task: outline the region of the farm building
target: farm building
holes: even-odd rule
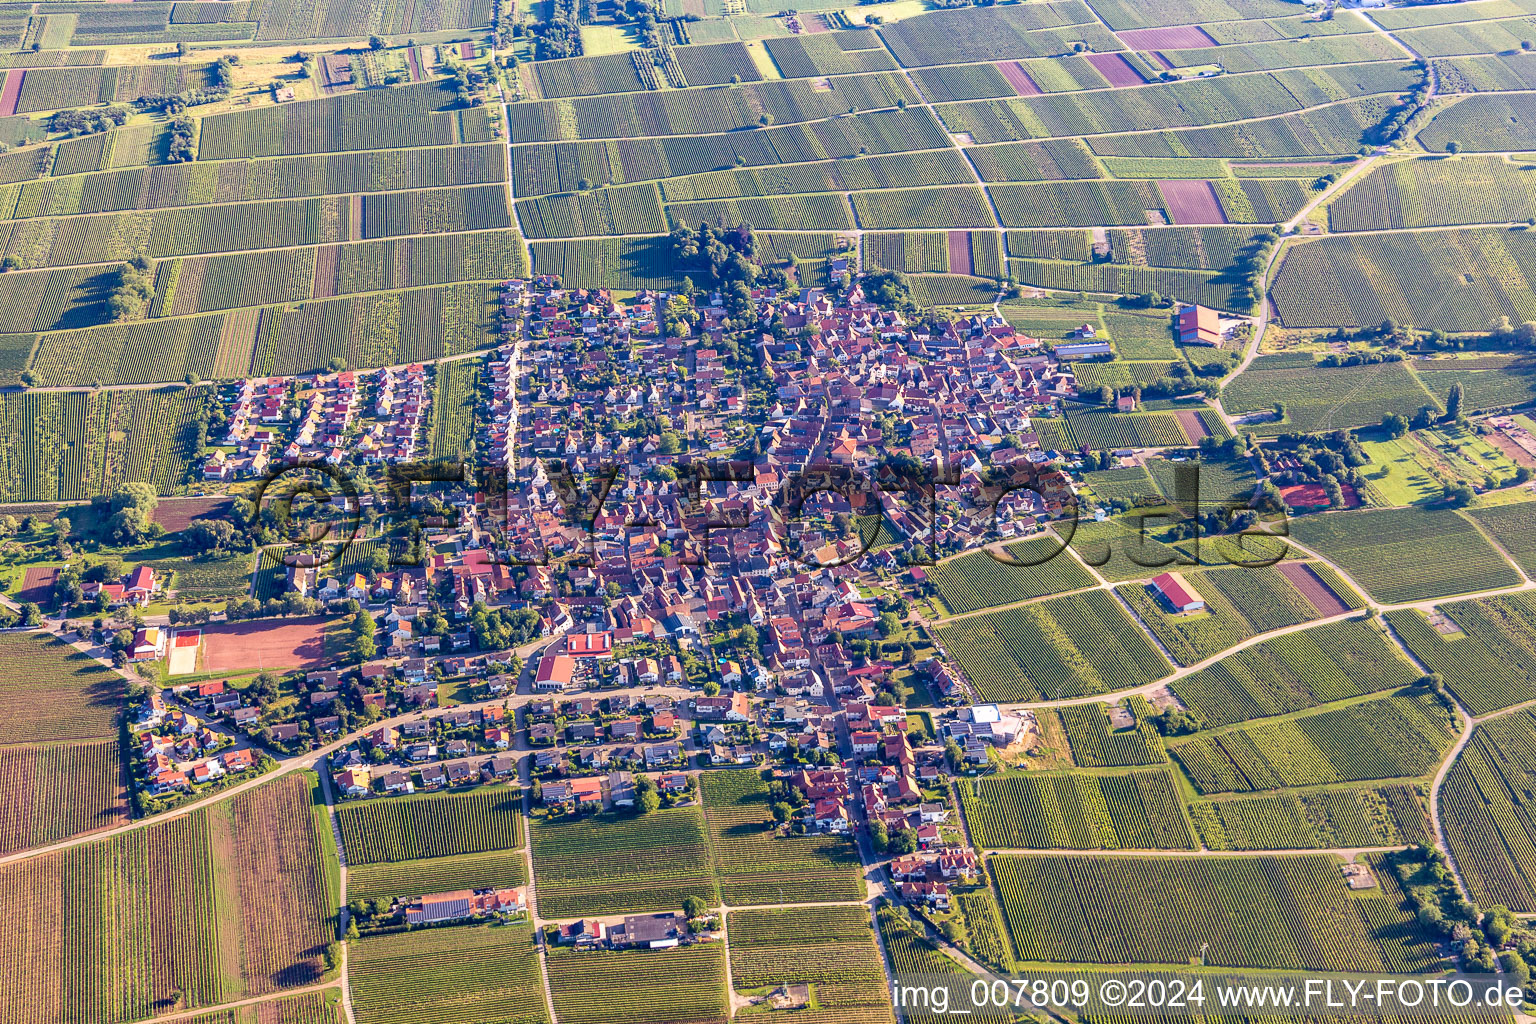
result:
[[[1197,344],[1215,347],[1221,347],[1223,340],[1217,311],[1198,305],[1184,307],[1178,314],[1178,341],[1183,344]]]
[[[1108,342],[1094,341],[1074,344],[1059,345],[1054,349],[1056,357],[1060,360],[1071,360],[1091,358],[1112,355],[1112,349]]]
[[[1180,612],[1188,612],[1204,610],[1205,602],[1179,578],[1170,573],[1163,573],[1152,580],[1153,587]]]

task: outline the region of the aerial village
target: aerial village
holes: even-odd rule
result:
[[[1035,425],[1079,397],[1074,367],[1111,354],[1087,323],[1052,347],[988,313],[944,320],[879,307],[853,282],[840,296],[814,288],[789,301],[767,288],[750,292],[750,330],[733,323],[721,295],[640,293],[629,301],[540,279],[507,281],[499,292],[503,345],[463,359],[475,408],[472,466],[431,486],[428,515],[412,499],[419,564],[294,548],[270,570],[273,601],[344,614],[351,638],[322,663],[237,688],[211,679],[152,691],[131,719],[145,795],[158,810],[347,736],[325,761],[340,799],[362,800],[525,780],[539,813],[574,815],[696,800],[698,768],[771,768],[792,811],[780,827],[801,834],[877,835],[904,900],[947,910],[950,882],[972,879],[977,864],[954,818],[948,778],[1027,751],[1040,739],[1033,712],[988,704],[918,622],[933,558],[1034,535],[1074,508],[1083,453],[1041,446]],[[360,473],[434,458],[428,423],[448,364],[241,381],[226,387],[225,445],[201,470],[208,483],[252,481],[293,466],[351,467]],[[523,913],[522,889],[429,893],[387,909],[393,919],[421,925]],[[596,921],[563,924],[559,942],[613,946],[691,941],[687,922],[664,915],[609,925]],[[140,628],[127,652],[131,662],[154,662],[200,644],[200,629],[173,625]],[[891,465],[947,470],[923,501],[894,487],[851,486]],[[1239,324],[1192,305],[1175,314],[1177,330],[1216,347]],[[787,513],[779,497],[797,481],[823,473],[831,480]],[[143,600],[155,586],[149,569],[109,591],[113,602]],[[366,492],[348,509],[382,534],[389,519]],[[988,485],[1021,468],[1033,484],[989,501]],[[1169,576],[1167,600],[1198,604]],[[1113,399],[1120,412],[1136,408],[1130,393]],[[263,700],[262,687],[295,699]]]

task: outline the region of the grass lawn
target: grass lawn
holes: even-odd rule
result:
[[[584,55],[591,56],[616,53],[625,53],[639,48],[641,44],[637,28],[627,26],[581,25],[581,35]]]
[[[438,684],[437,691],[438,702],[440,707],[447,707],[472,701],[474,697],[475,680],[470,678],[464,678],[446,681]]]
[[[1371,465],[1362,468],[1363,475],[1385,500],[1396,506],[1410,505],[1440,499],[1443,492],[1440,484],[1419,460],[1424,454],[1410,438],[1405,436],[1397,439],[1369,441],[1362,441],[1362,447],[1372,460]]]
[[[783,77],[761,40],[752,40],[745,43],[746,47],[755,67],[765,80],[781,79]]]
[[[936,735],[931,714],[925,711],[909,712],[906,717],[908,735],[915,739],[932,740]]]

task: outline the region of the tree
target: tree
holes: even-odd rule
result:
[[[712,680],[704,683],[703,691],[706,697],[713,697],[718,695],[720,691],[720,684]]]
[[[1452,384],[1447,396],[1446,407],[1446,420],[1451,421],[1458,421],[1461,417],[1464,392],[1462,383],[1458,381]]]
[[[1450,154],[1454,155],[1459,153],[1462,147],[1460,143],[1454,140],[1446,143],[1446,151]]]
[[[943,921],[939,929],[945,940],[952,945],[959,945],[964,935],[963,929],[955,919],[951,918]]]
[[[641,813],[646,814],[656,811],[660,807],[661,801],[660,794],[653,789],[650,791],[637,794],[637,805]]]
[[[20,604],[20,625],[26,627],[35,627],[41,624],[42,618],[39,606],[34,602],[28,601]]]
[[[889,842],[889,836],[887,827],[884,821],[877,818],[871,820],[869,825],[872,843],[877,853],[883,853],[888,850]]]
[[[793,809],[790,804],[784,801],[777,801],[771,807],[772,816],[776,823],[782,824],[788,821],[793,813]]]
[[[1476,499],[1475,490],[1465,481],[1459,481],[1454,485],[1446,485],[1444,489],[1444,495],[1448,503],[1454,507],[1465,507],[1472,504]]]
[[[682,909],[690,920],[701,918],[707,914],[709,908],[707,904],[702,898],[695,896],[689,896],[682,902]]]
[[[879,631],[882,636],[888,637],[900,630],[901,626],[901,621],[893,612],[885,612],[881,614],[879,621]]]
[[[386,48],[386,41],[378,35],[371,35],[368,40],[369,48],[374,51],[379,51]]]
[[[1416,430],[1425,429],[1432,426],[1436,410],[1430,405],[1422,405],[1414,415],[1410,423],[1411,429]]]
[[[229,549],[233,545],[236,535],[235,527],[231,522],[221,519],[195,519],[182,534],[185,541],[200,552],[207,553],[215,553]]]
[[[1398,413],[1388,413],[1383,418],[1381,424],[1382,428],[1390,438],[1400,438],[1408,432],[1408,421]]]
[[[913,853],[917,847],[917,838],[916,831],[910,828],[902,827],[891,834],[887,850],[894,855],[899,856]]]

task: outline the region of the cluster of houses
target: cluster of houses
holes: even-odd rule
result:
[[[230,735],[211,728],[193,714],[178,706],[169,706],[161,692],[156,690],[149,693],[130,715],[130,733],[142,767],[142,782],[153,797],[194,792],[199,788],[230,775],[237,775],[258,767],[258,752],[249,747],[234,749]],[[225,693],[222,683],[204,685],[211,692]]]
[[[331,774],[343,796],[396,795],[516,779],[518,772],[517,754],[511,753],[515,745],[515,712],[500,704],[481,707],[447,709],[428,717],[409,720],[397,726],[382,724],[364,732],[361,744],[352,744],[331,756]]]
[[[109,607],[116,607],[121,605],[142,606],[151,602],[162,590],[162,582],[151,565],[139,565],[127,574],[115,580],[89,581],[82,584],[83,597],[94,600],[100,595],[104,595]]]
[[[222,440],[203,465],[203,480],[225,482],[262,475],[270,466],[317,460],[333,467],[354,458],[368,463],[401,463],[420,458],[432,395],[427,368],[420,363],[363,373],[349,370],[303,378],[274,377],[240,380],[229,387],[226,401],[227,426]]]

